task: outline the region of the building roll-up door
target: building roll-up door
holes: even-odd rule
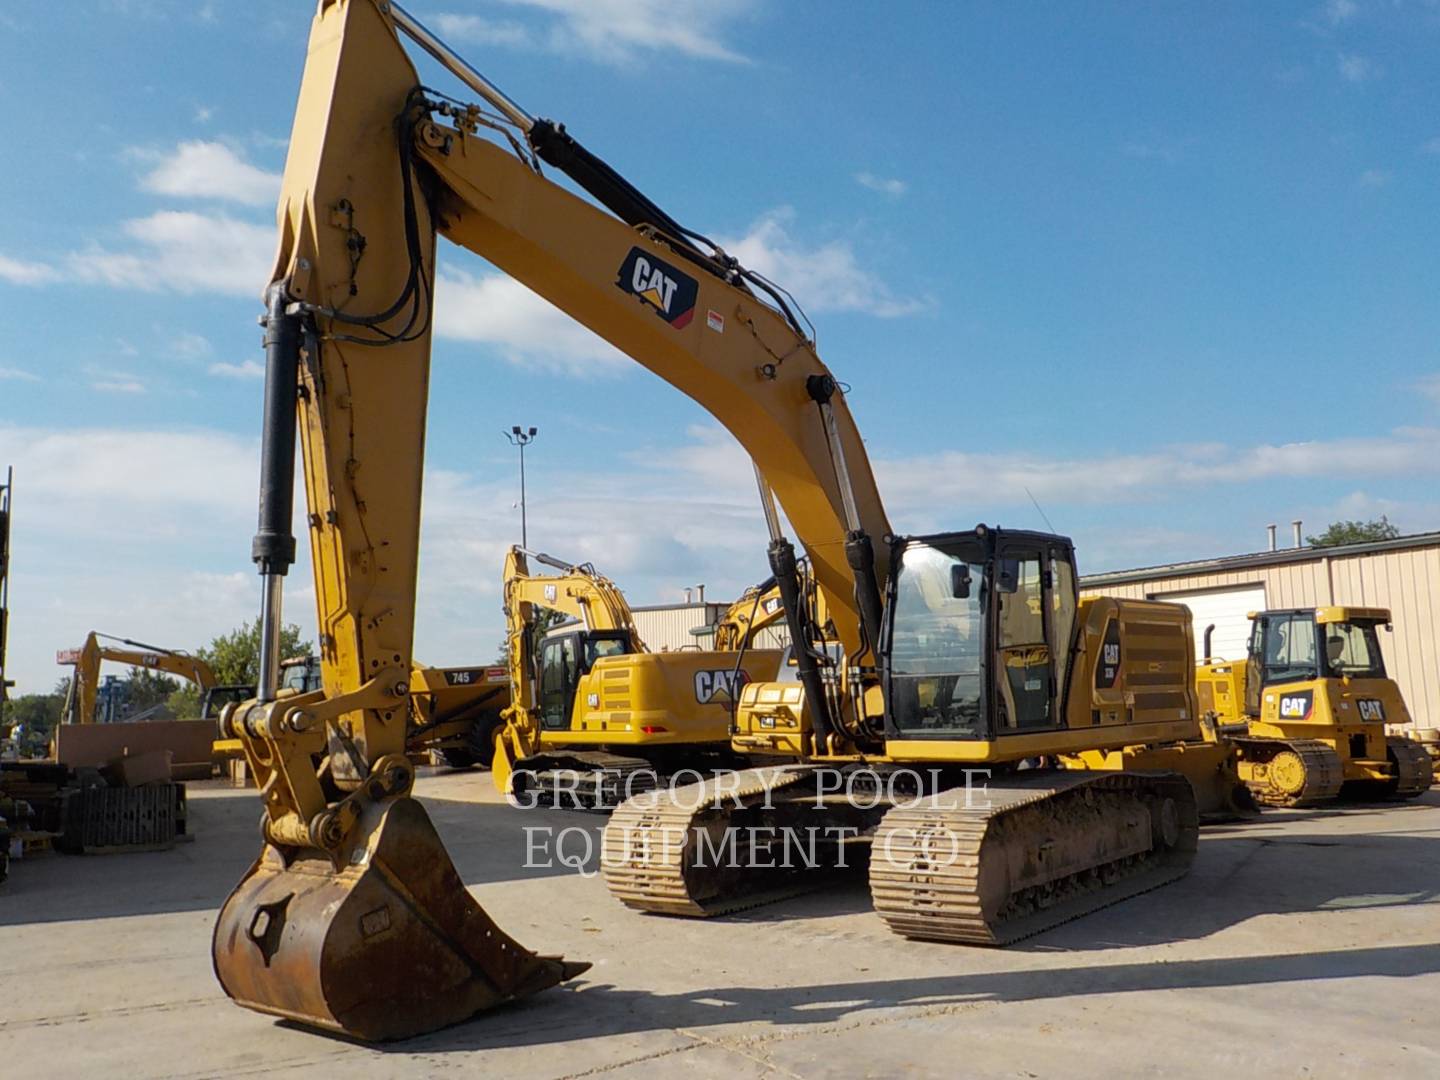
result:
[[[1200,591],[1156,593],[1151,595],[1151,599],[1184,604],[1192,611],[1197,661],[1203,659],[1205,628],[1213,623],[1212,653],[1215,658],[1238,661],[1245,656],[1250,629],[1248,612],[1264,610],[1266,606],[1264,585],[1256,584]]]

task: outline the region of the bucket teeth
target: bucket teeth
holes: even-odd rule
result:
[[[339,870],[317,853],[287,858],[270,845],[225,902],[214,931],[213,954],[216,973],[228,996],[250,1008],[367,1041],[405,1038],[460,1022],[482,1011],[572,979],[591,965],[533,953],[505,934],[467,891],[419,802],[407,797],[369,808],[359,824],[363,839],[352,864]]]

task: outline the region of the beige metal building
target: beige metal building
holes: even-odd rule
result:
[[[678,604],[639,606],[631,609],[639,637],[651,651],[673,651],[708,647],[708,638],[693,634],[692,630],[713,625],[726,611],[728,604],[713,602],[699,602]]]
[[[1391,611],[1394,631],[1380,635],[1387,669],[1400,686],[1416,727],[1440,728],[1440,531],[1383,541],[1323,548],[1299,547],[1224,558],[1083,576],[1080,583],[1082,595],[1108,595],[1185,603],[1194,612],[1197,650],[1205,628],[1213,624],[1212,650],[1216,656],[1231,659],[1243,658],[1248,631],[1247,612],[1268,609],[1299,608],[1332,604],[1383,607]]]
[[[724,615],[730,604],[713,602],[697,602],[685,604],[642,606],[631,609],[640,638],[653,651],[671,651],[713,648],[713,627]],[[766,649],[783,648],[788,641],[788,633],[782,625],[760,631],[753,646]]]

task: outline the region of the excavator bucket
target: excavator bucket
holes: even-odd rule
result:
[[[215,972],[229,997],[250,1008],[366,1041],[406,1038],[462,1021],[477,1013],[569,980],[591,965],[533,954],[504,933],[466,890],[423,807],[412,797],[370,807],[357,826],[365,837],[347,866],[338,870],[324,856],[301,854],[287,864],[280,850],[269,844],[224,904],[213,935]]]

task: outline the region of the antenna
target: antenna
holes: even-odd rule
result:
[[[1056,533],[1057,531],[1044,511],[1027,486],[1023,486],[1025,492],[1036,509],[1046,524],[1051,533]]]

